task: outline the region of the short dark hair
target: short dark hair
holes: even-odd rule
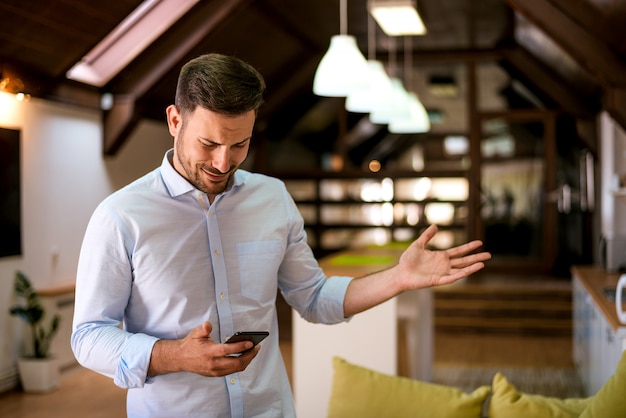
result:
[[[236,117],[253,109],[256,113],[262,104],[266,86],[262,76],[254,67],[238,58],[215,53],[202,55],[191,60],[182,67],[178,80],[175,99],[175,104],[182,114],[191,114],[198,105],[211,111]]]

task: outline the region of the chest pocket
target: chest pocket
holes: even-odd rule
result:
[[[283,255],[282,244],[280,240],[273,240],[271,241],[263,241],[240,243],[236,245],[239,266],[241,290],[242,296],[261,302],[273,301],[275,297],[277,289],[277,274]]]

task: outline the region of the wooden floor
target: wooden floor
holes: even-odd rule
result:
[[[552,333],[543,331],[534,333],[532,328],[525,328],[507,332],[497,329],[492,332],[484,327],[469,327],[470,332],[465,332],[451,325],[449,316],[443,327],[435,332],[434,351],[434,364],[447,365],[451,364],[508,367],[531,367],[538,368],[573,367],[571,334],[560,332]],[[76,370],[64,374],[59,389],[49,394],[25,394],[16,390],[0,395],[0,417],[25,418],[76,418],[125,417],[125,391],[116,387],[111,380],[76,366]],[[285,320],[280,326],[288,329],[281,331],[281,349],[291,377],[291,363],[290,322]],[[508,316],[512,313],[503,313],[500,306],[489,301],[479,311],[478,316]],[[487,293],[495,293],[491,284],[483,283]],[[467,289],[471,292],[478,292],[475,283]],[[520,323],[519,319],[511,318],[514,323]],[[490,311],[495,305],[498,311]],[[445,309],[451,308],[446,301]],[[478,302],[471,302],[472,307]],[[558,284],[560,290],[564,285]],[[472,315],[464,312],[464,316]],[[527,313],[519,314],[526,317]],[[547,287],[543,284],[538,287]]]
[[[480,334],[448,334],[436,333],[435,338],[435,345],[434,360],[435,364],[453,364],[492,367],[568,368],[574,366],[572,356],[572,339],[568,336],[560,336],[504,335]]]
[[[113,418],[126,416],[125,405],[126,392],[113,384],[112,380],[91,371],[84,370],[77,365],[76,369],[63,376],[58,389],[52,392],[44,394],[26,394],[16,390],[0,395],[0,417],[31,418],[77,418],[81,417],[98,418]]]

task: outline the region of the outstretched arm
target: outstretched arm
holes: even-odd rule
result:
[[[442,285],[452,283],[476,272],[484,267],[483,262],[491,258],[490,252],[471,253],[482,245],[482,241],[474,241],[446,250],[434,251],[426,249],[426,245],[437,233],[436,225],[431,225],[407,248],[400,258],[398,264],[388,269],[353,280],[348,287],[344,301],[344,315],[348,317],[367,310],[396,296],[404,291]]]

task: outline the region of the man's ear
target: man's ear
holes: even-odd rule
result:
[[[166,110],[167,121],[170,134],[174,137],[176,137],[182,125],[182,116],[178,109],[175,105],[169,105]]]

